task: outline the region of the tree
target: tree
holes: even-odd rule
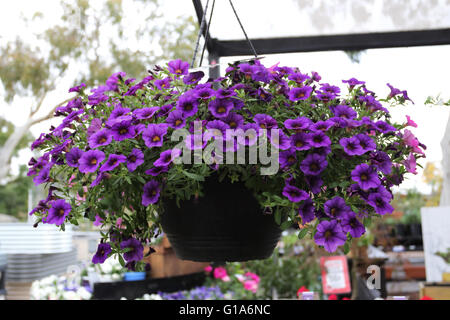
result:
[[[34,35],[34,40],[31,44],[19,37],[0,46],[0,80],[4,94],[4,104],[11,103],[15,97],[28,98],[32,105],[20,112],[27,114],[25,123],[8,134],[7,140],[0,142],[0,181],[4,181],[8,174],[11,158],[17,147],[33,125],[51,119],[56,108],[69,100],[63,101],[53,106],[48,106],[46,102],[64,84],[76,84],[84,82],[89,86],[105,81],[113,72],[124,71],[131,77],[143,77],[150,66],[174,58],[190,60],[197,33],[197,27],[192,16],[179,17],[174,21],[166,21],[161,11],[161,0],[105,0],[93,2],[86,0],[66,0],[60,3],[64,12],[60,21],[56,21],[44,31]],[[45,14],[37,12],[32,17],[23,19],[31,31],[35,26],[48,23]],[[138,19],[143,22],[133,29],[129,22]]]

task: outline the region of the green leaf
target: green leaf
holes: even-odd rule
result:
[[[124,267],[125,267],[126,264],[122,256],[122,255],[119,254],[118,258],[119,256],[119,262],[123,268]]]
[[[283,230],[285,230],[289,228],[293,224],[291,220],[287,220],[289,221],[285,221],[281,224],[280,228]]]
[[[346,242],[343,247],[344,254],[348,254],[350,251],[350,246],[349,242]]]
[[[274,215],[275,222],[279,225],[281,224],[281,210],[277,208]]]
[[[203,176],[191,173],[184,170],[182,171],[184,175],[185,175],[189,178],[194,180],[197,181],[203,182],[206,179]]]
[[[298,234],[298,239],[300,239],[300,240],[304,238],[308,233],[309,229],[308,231],[308,228],[303,228],[303,230],[302,228]]]

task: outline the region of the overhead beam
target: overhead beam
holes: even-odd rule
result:
[[[264,54],[322,51],[342,50],[346,51],[382,48],[441,45],[450,44],[450,28],[446,29],[441,29],[418,31],[384,32],[380,33],[349,34],[341,35],[314,36],[298,37],[289,37],[258,39],[251,39],[253,45],[259,55]],[[209,52],[213,52],[220,57],[253,55],[249,45],[246,40],[227,40],[211,39],[210,46],[207,47]],[[192,0],[195,2],[200,0]]]

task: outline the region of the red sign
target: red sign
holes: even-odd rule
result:
[[[323,292],[328,295],[333,294],[345,294],[351,292],[351,287],[348,268],[347,260],[346,256],[333,256],[331,257],[321,257],[320,262],[322,277]]]

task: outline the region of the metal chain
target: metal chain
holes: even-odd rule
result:
[[[195,59],[197,54],[201,36],[202,32],[204,28],[205,20],[206,13],[208,8],[209,0],[207,0],[201,23],[198,35],[194,52],[191,65],[192,69],[194,67]]]
[[[251,48],[255,57],[257,58],[258,56],[256,51],[252,43],[247,35],[247,34],[239,18],[232,2],[232,0],[229,0],[229,2],[235,15],[242,30],[245,36],[245,37]]]
[[[210,27],[212,19],[215,4],[215,0],[213,0],[213,5],[212,3],[211,11],[210,15],[206,32],[205,37],[204,44],[200,60],[199,64],[199,68],[202,64],[202,60],[203,61],[204,54],[207,44],[209,32]]]

